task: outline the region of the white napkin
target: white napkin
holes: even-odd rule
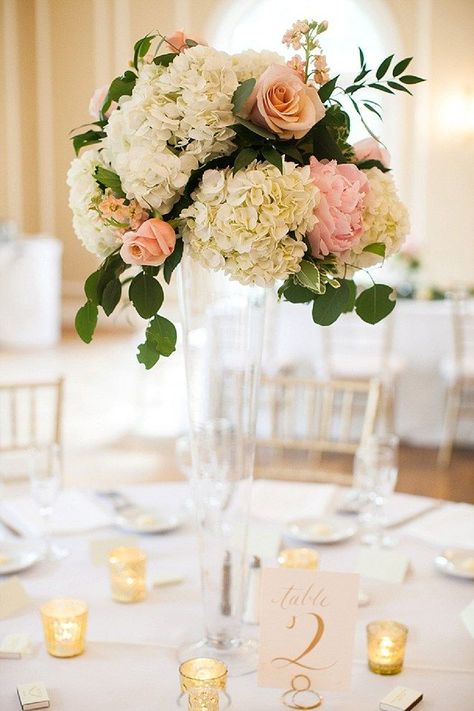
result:
[[[422,519],[418,520],[404,530],[410,534],[436,546],[445,547],[474,548],[474,506],[462,503],[449,503],[441,508],[425,515]]]
[[[253,483],[251,506],[251,515],[258,518],[281,523],[285,523],[293,519],[310,517],[316,519],[329,512],[337,490],[336,485],[324,484],[312,484],[262,480],[258,480]]]
[[[61,492],[54,506],[51,524],[51,532],[56,535],[81,533],[112,524],[111,523],[111,516],[105,512],[92,500],[85,494],[78,490],[71,489]],[[16,497],[3,500],[0,506],[0,519],[4,521],[25,536],[39,536],[44,532],[43,524],[38,507],[32,499],[27,497]]]
[[[411,518],[420,515],[432,509],[435,504],[435,500],[430,498],[401,493],[396,493],[395,495],[388,498],[385,505],[385,511],[388,526],[401,525],[406,520],[408,524]]]

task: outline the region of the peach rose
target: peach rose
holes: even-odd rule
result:
[[[378,160],[384,167],[389,168],[391,159],[388,150],[372,137],[367,138],[355,143],[353,147],[357,162],[360,162],[370,160]]]
[[[109,87],[108,85],[104,85],[104,86],[97,88],[94,92],[90,100],[89,105],[89,113],[94,119],[98,120],[100,117],[100,112],[103,104],[107,95]],[[113,101],[104,116],[108,119],[117,106],[117,102]]]
[[[162,264],[165,260],[174,250],[176,242],[176,235],[174,230],[169,224],[162,220],[157,218],[152,218],[142,223],[136,232],[130,231],[123,235],[123,244],[120,251],[120,255],[125,263],[129,264],[145,266],[157,266]]]
[[[264,71],[258,80],[255,87],[244,108],[244,115],[252,122],[270,130],[281,138],[286,139],[303,137],[314,125],[324,117],[325,109],[315,88],[305,84],[294,70],[287,66],[272,64]]]
[[[182,52],[189,48],[187,44],[186,45],[186,40],[191,40],[201,45],[207,46],[206,42],[195,36],[188,35],[182,30],[177,30],[172,34],[166,37],[166,42],[172,51]]]

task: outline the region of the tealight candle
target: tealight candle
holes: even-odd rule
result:
[[[282,550],[278,558],[279,567],[293,568],[308,569],[316,570],[319,565],[319,555],[315,550],[308,548],[295,548],[293,549],[286,549]]]
[[[182,663],[179,668],[180,682],[181,691],[186,692],[192,689],[199,688],[211,688],[225,691],[227,682],[227,667],[222,661],[212,658],[193,658]]]
[[[86,603],[80,600],[68,599],[55,599],[46,603],[40,608],[47,650],[50,655],[57,657],[72,657],[82,654],[84,650],[88,611]]]
[[[400,673],[402,669],[403,665],[408,628],[403,624],[393,621],[378,621],[367,624],[368,661],[369,669],[375,673],[386,675],[391,675]]]
[[[141,549],[134,547],[120,547],[111,551],[109,558],[111,589],[113,598],[119,602],[130,603],[142,601],[146,595],[146,554]]]
[[[188,711],[219,711],[219,692],[217,689],[210,687],[206,688],[199,687],[188,690]]]

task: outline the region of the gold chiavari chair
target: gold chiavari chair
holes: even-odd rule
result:
[[[19,470],[15,463],[16,459],[23,453],[35,446],[54,444],[61,445],[62,433],[63,378],[47,382],[13,383],[0,383],[0,458],[0,473],[7,478],[12,473],[17,476],[26,476],[26,471]]]
[[[264,376],[262,380],[257,443],[259,453],[256,470],[256,476],[271,478],[293,479],[311,481],[328,481],[345,484],[350,483],[351,474],[324,471],[321,460],[324,454],[343,455],[354,455],[359,445],[374,433],[380,401],[380,383],[377,379],[359,380],[327,380],[287,375],[277,375],[272,377]],[[261,454],[270,452],[270,462]]]
[[[438,466],[447,467],[450,463],[459,422],[460,418],[470,418],[474,424],[474,302],[465,298],[462,294],[452,294],[451,299],[451,312],[453,343],[453,356],[442,361],[441,372],[446,384],[446,401],[442,436],[437,459]]]

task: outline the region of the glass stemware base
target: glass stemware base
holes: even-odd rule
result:
[[[61,546],[56,543],[45,543],[42,556],[44,561],[52,562],[62,560],[70,555],[70,551],[68,548]]]
[[[228,673],[229,677],[238,677],[255,672],[257,668],[257,655],[258,645],[256,640],[252,639],[244,639],[234,640],[227,644],[214,643],[206,638],[198,642],[184,645],[178,650],[178,658],[180,662],[197,657],[201,657],[216,658],[225,663],[228,669]]]

